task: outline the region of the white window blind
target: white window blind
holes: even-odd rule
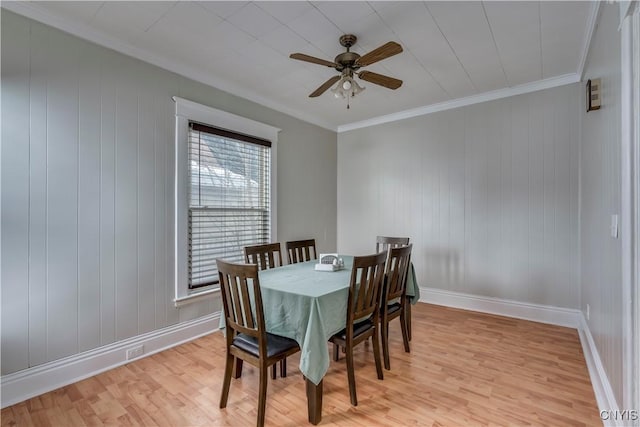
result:
[[[189,204],[189,252],[188,256],[189,288],[195,288],[219,283],[215,259],[221,258],[233,262],[244,262],[243,250],[245,246],[270,242],[271,219],[270,210],[270,142],[262,139],[204,125],[199,123],[191,122],[189,128],[189,161],[190,165]]]

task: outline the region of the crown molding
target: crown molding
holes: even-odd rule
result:
[[[591,44],[597,27],[598,19],[600,14],[601,8],[601,1],[594,1],[592,7],[587,26],[587,33],[584,41],[581,58],[578,67],[577,73],[580,77],[580,80],[582,80],[584,73],[584,69],[586,65],[590,49]]]
[[[338,126],[337,132],[339,133],[380,124],[397,121],[451,109],[489,101],[560,86],[571,84],[580,81],[580,75],[576,73],[572,73],[516,86],[478,94],[466,97],[411,109],[395,113],[344,125]]]
[[[2,1],[0,7],[7,10],[50,26],[96,44],[143,61],[179,75],[221,90],[304,121],[332,131],[336,131],[336,127],[322,120],[315,116],[306,114],[300,111],[270,100],[231,82],[155,54],[109,36],[82,23],[76,23],[60,17],[30,2],[16,1]]]

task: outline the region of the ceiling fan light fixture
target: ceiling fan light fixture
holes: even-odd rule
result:
[[[340,99],[340,98],[344,99],[348,96],[352,96],[349,90],[353,87],[352,80],[349,76],[345,76],[339,80],[335,88],[331,89],[332,92],[336,98]]]
[[[331,91],[336,99],[343,99],[346,97],[345,92],[342,87],[341,82],[338,82],[338,83],[335,88],[331,89]]]
[[[365,90],[365,87],[360,86],[355,80],[352,80],[352,97],[360,93]]]
[[[336,98],[344,98],[347,96],[353,97],[363,91],[365,88],[361,86],[350,76],[344,76],[338,83],[335,88],[331,89],[332,92]]]

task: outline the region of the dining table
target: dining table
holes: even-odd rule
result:
[[[308,403],[308,418],[310,423],[316,425],[321,421],[322,411],[323,378],[328,370],[331,360],[327,343],[328,339],[346,327],[347,304],[353,260],[353,256],[340,255],[344,262],[344,268],[336,271],[316,271],[317,260],[308,261],[260,271],[259,276],[266,328],[268,332],[293,339],[301,346],[299,368],[305,378]],[[419,300],[419,288],[416,283],[413,265],[411,265],[408,276],[406,295],[412,305]]]

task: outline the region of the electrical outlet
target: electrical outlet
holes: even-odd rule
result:
[[[126,358],[127,360],[131,360],[139,357],[143,355],[144,353],[144,345],[142,345],[135,347],[131,348],[126,351]]]
[[[590,320],[590,306],[588,303],[586,306],[586,316],[587,320]]]

